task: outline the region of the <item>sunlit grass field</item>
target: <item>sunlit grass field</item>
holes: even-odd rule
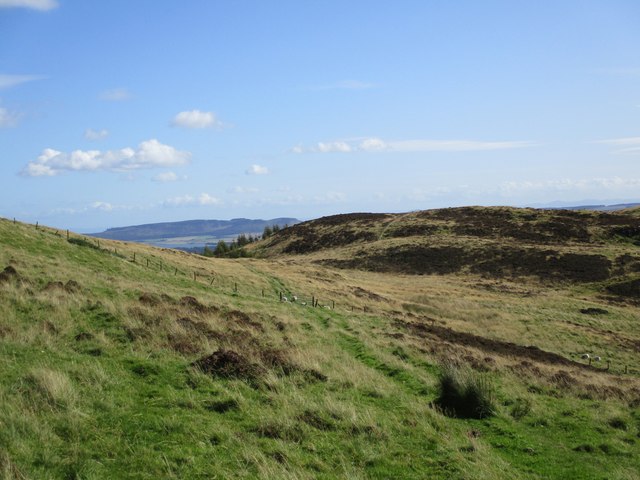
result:
[[[238,259],[213,259],[137,244],[84,238],[65,232],[0,220],[0,309],[0,477],[9,479],[200,478],[452,478],[469,479],[582,478],[636,479],[640,462],[639,307],[627,301],[610,302],[596,284],[543,283],[532,279],[495,280],[469,274],[417,275],[338,269],[316,263],[313,255]],[[436,403],[443,373],[450,368],[483,382],[494,408],[487,418],[459,418]],[[584,352],[602,358],[589,367]],[[536,347],[549,356],[539,354],[511,346]],[[599,308],[606,313],[581,313],[588,308]]]

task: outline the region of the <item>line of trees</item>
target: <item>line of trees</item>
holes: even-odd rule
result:
[[[219,241],[214,249],[207,246],[204,247],[203,255],[209,257],[223,257],[232,258],[247,257],[251,255],[243,247],[260,240],[268,238],[277,233],[282,229],[287,228],[288,224],[281,227],[276,224],[269,226],[265,226],[262,236],[241,234],[235,239],[228,243],[223,240]]]

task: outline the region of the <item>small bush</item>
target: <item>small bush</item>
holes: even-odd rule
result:
[[[435,402],[443,411],[446,415],[461,418],[472,418],[481,419],[493,415],[495,411],[493,388],[487,377],[467,369],[463,370],[450,366],[445,366],[439,380],[439,395]]]
[[[518,420],[530,414],[532,405],[529,399],[518,398],[513,404],[510,411],[511,416],[515,419]]]

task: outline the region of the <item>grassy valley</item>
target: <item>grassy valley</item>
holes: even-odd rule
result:
[[[319,219],[290,227],[250,247],[253,258],[215,259],[135,243],[89,238],[0,219],[0,475],[4,478],[449,478],[472,479],[501,478],[637,478],[640,449],[640,315],[640,209],[610,213],[467,208],[392,214],[353,214]],[[459,381],[469,387],[460,408],[441,389]],[[474,397],[487,401],[482,410],[464,411]]]

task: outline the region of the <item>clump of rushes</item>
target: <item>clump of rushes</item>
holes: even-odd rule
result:
[[[461,418],[471,418],[480,419],[492,416],[495,412],[493,386],[487,377],[469,369],[464,369],[451,365],[444,365],[439,380],[439,394],[435,403],[446,415]]]

